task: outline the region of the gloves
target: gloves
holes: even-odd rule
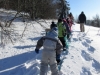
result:
[[[35,49],[35,52],[38,54],[39,53],[39,49]]]

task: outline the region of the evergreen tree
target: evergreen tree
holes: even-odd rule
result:
[[[70,9],[69,4],[66,0],[58,0],[58,6],[59,6],[58,10],[58,14],[59,18],[66,18],[68,16],[69,12]]]

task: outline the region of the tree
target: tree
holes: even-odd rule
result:
[[[61,18],[65,18],[67,15],[70,8],[69,7],[69,3],[65,0],[0,0],[0,5],[1,3],[0,7],[10,10],[9,9],[17,10],[15,11],[29,13],[31,19],[33,19],[33,20],[37,18],[43,18],[41,19],[52,18],[56,18],[60,17]]]
[[[94,18],[93,16],[94,22],[96,27],[100,27],[100,19],[98,13]]]
[[[58,0],[58,14],[59,18],[66,18],[68,16],[69,12],[70,9],[69,4],[66,0]]]

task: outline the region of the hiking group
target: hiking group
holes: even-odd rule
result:
[[[43,48],[41,61],[40,70],[40,75],[46,75],[48,68],[48,64],[50,67],[50,68],[52,75],[59,75],[58,65],[61,61],[60,56],[61,58],[61,53],[64,51],[68,51],[69,46],[68,43],[69,41],[70,43],[71,37],[72,28],[71,28],[73,24],[73,20],[74,20],[72,13],[70,13],[67,18],[61,19],[59,18],[57,23],[53,22],[51,23],[50,27],[51,28],[46,30],[46,35],[42,37],[37,41],[37,45],[36,46],[35,51],[38,55],[39,51],[39,50],[42,46]],[[81,20],[85,20],[84,19],[86,20],[85,18],[83,19],[81,16],[81,15],[79,17],[80,25],[83,26],[84,26],[84,22]],[[84,28],[83,27],[80,27],[82,32],[84,31]],[[83,12],[81,13],[83,16]]]

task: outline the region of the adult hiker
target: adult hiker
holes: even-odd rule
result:
[[[82,32],[86,31],[85,30],[84,24],[86,23],[86,17],[83,11],[82,10],[81,15],[80,13],[78,20],[79,18],[80,27],[80,31]]]

